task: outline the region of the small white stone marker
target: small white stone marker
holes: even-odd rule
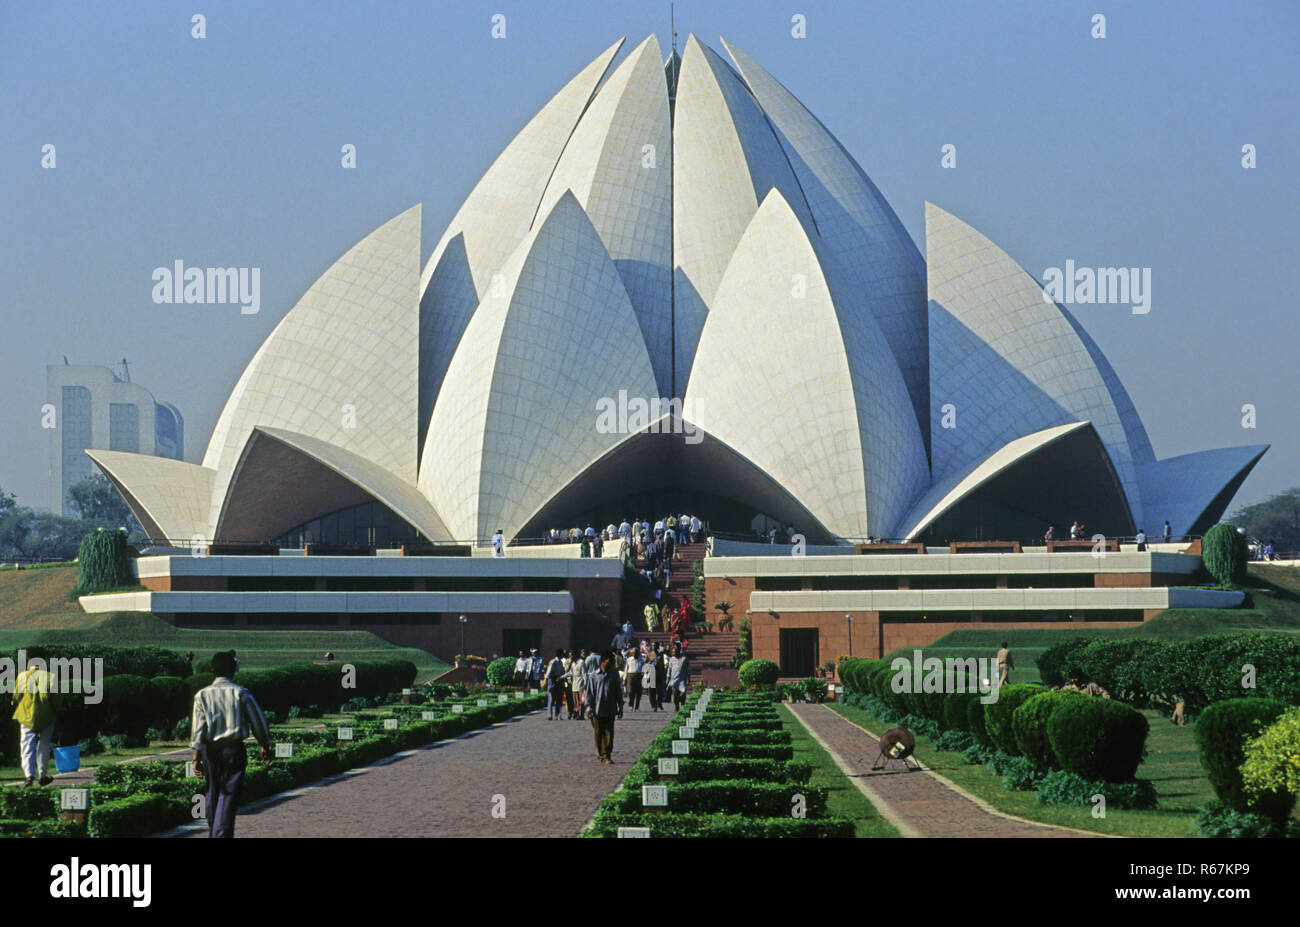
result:
[[[86,810],[88,806],[88,789],[61,789],[61,810]]]
[[[349,727],[338,727],[337,738],[340,741],[349,741],[353,740],[353,728]]]
[[[516,691],[515,696],[517,700],[521,700],[525,697],[525,693],[521,691]]]
[[[460,714],[464,712],[464,708],[463,704],[458,703],[451,706],[452,713]]]
[[[662,776],[667,775],[679,775],[679,760],[674,757],[662,757],[658,759],[658,774]]]
[[[678,756],[689,755],[690,744],[688,740],[672,740],[672,753]]]
[[[477,701],[477,707],[486,707],[488,704],[488,700],[479,698]]]
[[[498,695],[498,703],[508,703],[508,696],[503,693]]]
[[[274,743],[274,756],[281,759],[286,758],[291,758],[293,755],[293,743]]]
[[[617,831],[617,838],[651,838],[650,828],[646,827],[638,827],[620,826]]]
[[[398,719],[392,718],[384,719],[384,730],[396,730],[399,725]]]
[[[195,763],[192,761],[186,761],[186,778],[198,778],[199,776]]]
[[[536,688],[530,688],[529,693],[530,694],[534,695],[539,694],[539,690]]]
[[[679,737],[683,739],[693,739],[695,735],[695,730],[693,727],[685,726],[681,726],[679,729]]]
[[[436,716],[436,712],[427,710],[421,712],[421,716],[422,720],[435,720]]]
[[[410,688],[403,688],[401,694],[405,696],[409,696],[413,694],[413,690]]]
[[[642,801],[643,807],[667,807],[668,801],[668,793],[667,786],[659,785],[642,785]]]

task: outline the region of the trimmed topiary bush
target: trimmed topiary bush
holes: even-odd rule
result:
[[[1035,661],[1043,684],[1049,687],[1058,687],[1066,684],[1068,671],[1078,665],[1078,654],[1095,639],[1083,637],[1076,637],[1052,645],[1037,657]]]
[[[79,546],[78,557],[78,583],[73,594],[79,596],[112,590],[135,584],[128,559],[126,535],[123,531],[99,529],[84,536]]]
[[[1020,749],[1016,742],[1012,726],[1012,717],[1015,710],[1027,700],[1044,691],[1040,686],[1022,683],[1004,685],[998,688],[998,700],[984,706],[985,727],[993,746],[1002,752],[1011,755],[1019,755]]]
[[[765,659],[751,659],[742,665],[737,672],[740,684],[745,687],[774,685],[780,674],[780,668],[775,662]]]
[[[1241,769],[1247,744],[1286,711],[1287,705],[1279,700],[1255,698],[1238,698],[1216,702],[1201,712],[1195,726],[1195,734],[1200,753],[1200,761],[1217,796],[1226,806],[1237,812],[1263,815],[1271,819],[1282,820],[1288,816],[1296,798],[1285,789],[1270,791],[1253,800],[1246,792]]]
[[[1012,731],[1020,752],[1026,759],[1041,770],[1055,768],[1057,762],[1047,735],[1047,723],[1053,712],[1070,700],[1093,697],[1075,691],[1063,689],[1052,691],[1041,692],[1028,699],[1012,712]]]
[[[1290,709],[1271,724],[1259,736],[1245,743],[1241,774],[1246,794],[1253,801],[1259,801],[1261,796],[1272,793],[1288,792],[1292,805],[1300,791],[1300,707]]]
[[[978,698],[974,698],[967,703],[967,727],[979,745],[986,749],[994,749],[994,744],[987,730],[985,713],[986,705]]]
[[[511,685],[513,681],[513,676],[516,659],[509,657],[501,657],[488,664],[486,671],[486,680],[489,685],[498,686],[504,686]]]
[[[1138,711],[1117,701],[1093,697],[1065,701],[1050,716],[1047,723],[1047,734],[1057,761],[1061,768],[1089,780],[1104,780],[1108,782],[1126,782],[1132,780],[1143,757],[1149,727],[1146,718]]]
[[[1221,523],[1209,528],[1202,540],[1202,558],[1205,569],[1220,585],[1229,586],[1238,584],[1245,580],[1248,553],[1246,537],[1230,524]]]
[[[945,698],[943,710],[943,724],[948,730],[957,731],[970,731],[969,710],[969,701],[979,699],[979,694],[968,693],[954,693]]]

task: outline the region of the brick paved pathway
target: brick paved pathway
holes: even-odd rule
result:
[[[616,727],[612,767],[597,762],[590,722],[565,720],[547,721],[544,711],[522,716],[439,745],[417,749],[390,761],[337,777],[326,784],[275,796],[240,811],[236,826],[236,837],[572,837],[591,819],[599,800],[618,785],[632,763],[663,728],[670,712],[628,711]],[[206,824],[188,826],[183,836],[206,838]],[[492,817],[496,795],[505,796],[505,818]]]
[[[879,752],[877,739],[824,705],[798,703],[787,706],[841,763],[848,766],[850,778],[862,786],[879,811],[907,837],[1090,837],[1101,835],[1018,819],[997,811],[928,770],[904,773],[896,762],[891,764],[896,771],[883,770],[872,772],[871,767]]]

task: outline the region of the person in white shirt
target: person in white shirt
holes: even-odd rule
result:
[[[702,528],[702,524],[699,518],[693,515],[690,520],[691,532],[691,543],[699,543]]]
[[[642,673],[644,665],[644,659],[638,648],[632,647],[627,650],[624,677],[627,688],[627,704],[635,711],[639,711],[639,706],[642,693]]]
[[[530,662],[521,649],[516,660],[514,671],[513,681],[516,686],[523,686],[527,684],[529,678]]]
[[[264,763],[270,761],[271,738],[263,713],[251,692],[230,680],[239,669],[234,650],[215,654],[212,661],[214,682],[194,695],[191,721],[193,762],[207,779],[206,812],[210,838],[233,838],[236,814],[247,761],[244,739],[251,733],[261,746],[261,757]]]
[[[503,533],[501,529],[497,529],[492,540],[492,544],[495,557],[505,557],[504,549],[505,545]]]
[[[619,533],[622,538],[630,539],[632,534],[632,529],[630,524],[629,524],[626,519],[619,525]]]

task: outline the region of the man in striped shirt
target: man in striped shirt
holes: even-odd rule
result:
[[[210,838],[233,837],[235,818],[247,760],[244,739],[251,733],[259,743],[263,762],[269,762],[271,739],[263,713],[250,691],[230,681],[239,667],[233,650],[215,654],[212,663],[215,678],[212,684],[196,693],[193,704],[191,746],[196,769],[201,769],[207,780],[206,809]]]

